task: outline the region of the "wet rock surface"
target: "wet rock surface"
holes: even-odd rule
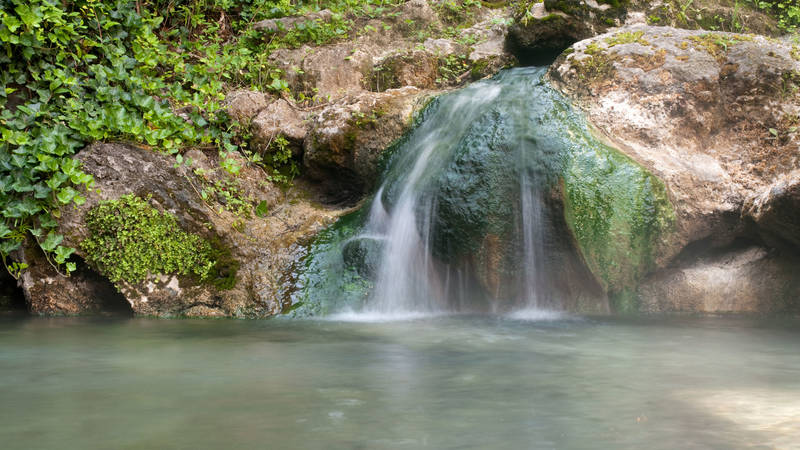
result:
[[[642,282],[637,291],[641,302],[641,311],[650,313],[671,312],[692,312],[725,313],[735,312],[762,313],[797,312],[800,305],[795,301],[800,295],[800,280],[796,276],[800,267],[800,258],[790,252],[781,252],[754,245],[714,252],[688,260],[681,261],[652,275]]]

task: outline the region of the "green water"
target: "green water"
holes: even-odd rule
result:
[[[0,317],[0,448],[7,449],[253,449],[400,449],[641,448],[656,449],[765,447],[798,448],[800,436],[800,322],[721,318],[623,319],[565,318],[535,321],[486,316],[449,316],[385,323],[330,321],[194,321],[54,319]]]

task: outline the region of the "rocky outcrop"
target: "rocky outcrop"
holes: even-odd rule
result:
[[[796,47],[766,37],[681,30],[676,28],[639,26],[624,28],[578,43],[560,57],[549,71],[550,82],[584,110],[600,136],[663,181],[676,213],[675,227],[660,237],[662,243],[654,254],[654,269],[667,268],[689,244],[704,241],[712,248],[723,248],[744,237],[766,249],[778,240],[797,245],[796,187],[800,138],[796,129],[800,108],[800,65]],[[699,267],[720,267],[732,274],[730,267],[714,261],[685,269],[694,274]],[[755,284],[758,271],[736,269],[736,273]],[[711,302],[696,304],[697,310],[721,310]],[[734,310],[751,310],[740,301],[727,304]],[[616,287],[621,296],[630,297],[629,287]],[[652,310],[670,310],[664,299]],[[677,295],[674,310],[683,310]],[[652,287],[646,291],[664,293],[664,289]],[[777,271],[774,276],[779,278],[791,272]],[[782,286],[785,280],[777,280],[769,286]],[[613,229],[606,237],[613,240]]]
[[[64,245],[74,247],[81,262],[78,271],[67,278],[57,274],[36,247],[27,246],[23,260],[31,266],[23,276],[21,284],[32,312],[42,314],[82,314],[108,311],[111,307],[146,316],[261,317],[280,313],[288,300],[283,278],[293,260],[293,246],[311,236],[339,215],[340,210],[315,206],[299,185],[284,193],[268,181],[265,174],[255,167],[243,166],[239,178],[230,178],[213,158],[195,149],[184,155],[191,165],[176,165],[173,158],[147,150],[120,144],[94,144],[78,154],[84,171],[94,176],[96,189],[87,193],[87,202],[78,208],[63,208],[59,229],[64,236]],[[101,203],[131,194],[146,200],[154,208],[175,218],[180,232],[198,236],[215,249],[212,276],[206,281],[175,273],[148,273],[144,281],[116,280],[113,286],[106,277],[105,266],[94,260],[83,244],[90,235],[86,214]],[[216,283],[220,276],[227,282]]]
[[[638,288],[637,294],[641,303],[640,310],[648,313],[669,312],[701,312],[718,313],[739,312],[758,313],[797,312],[800,308],[795,300],[800,297],[800,280],[796,275],[800,269],[800,258],[786,256],[774,251],[769,251],[760,246],[747,246],[720,251],[712,251],[702,255],[693,254],[691,258],[685,258],[647,278]]]
[[[710,0],[695,0],[686,2],[637,0],[545,0],[541,1],[522,2],[516,11],[514,23],[509,29],[507,47],[520,61],[534,63],[549,63],[559,53],[574,43],[606,32],[615,27],[637,25],[669,26],[694,30],[701,29],[730,32],[755,33],[770,36],[781,35],[777,20],[761,11],[758,6],[749,2]]]
[[[251,26],[255,30],[270,33],[276,33],[285,32],[295,27],[300,24],[308,22],[328,22],[333,18],[333,14],[328,8],[320,11],[314,12],[307,15],[299,16],[295,16],[263,20],[255,23]]]
[[[309,120],[309,130],[304,142],[304,152],[303,162],[307,175],[321,183],[331,202],[352,202],[361,198],[373,185],[379,174],[379,163],[382,152],[393,142],[401,137],[411,126],[415,114],[422,109],[430,93],[411,87],[405,87],[380,93],[366,92],[342,99],[327,106]]]
[[[302,155],[303,142],[307,134],[307,119],[308,113],[297,107],[285,99],[279,99],[261,108],[252,116],[251,129],[253,133],[252,143],[255,149],[261,152],[270,151],[271,146],[279,136],[284,137],[292,147],[292,153],[296,158]]]
[[[279,135],[287,140],[295,157],[303,161],[304,173],[321,185],[329,202],[352,202],[361,198],[372,186],[377,176],[378,160],[382,151],[410,128],[413,117],[430,98],[455,86],[495,73],[512,60],[504,48],[509,13],[507,9],[476,8],[464,19],[473,24],[461,30],[457,39],[447,27],[452,25],[449,9],[436,2],[413,0],[398,6],[381,18],[355,18],[353,37],[326,45],[279,49],[269,54],[270,63],[280,70],[291,91],[301,97],[303,101],[239,90],[228,94],[226,102],[230,116],[241,123],[249,123],[252,131],[252,148],[262,153],[273,151],[270,147]],[[279,33],[304,21],[327,21],[333,18],[322,10],[319,17],[273,19],[255,24],[256,29],[268,34]]]

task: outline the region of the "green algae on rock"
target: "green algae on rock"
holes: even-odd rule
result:
[[[635,309],[635,301],[624,293],[634,288],[644,275],[654,268],[654,251],[674,227],[675,215],[663,183],[634,161],[617,150],[600,143],[589,146],[574,146],[564,171],[565,199],[565,214],[567,223],[573,233],[588,266],[611,296],[617,310],[631,311]]]

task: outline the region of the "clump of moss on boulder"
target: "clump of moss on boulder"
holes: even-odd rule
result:
[[[90,262],[96,265],[101,272],[116,284],[120,282],[137,283],[144,281],[148,274],[173,274],[193,277],[223,289],[231,288],[235,282],[235,275],[238,265],[230,256],[230,252],[198,235],[181,230],[173,214],[161,212],[149,204],[149,200],[130,194],[115,200],[102,202],[86,213],[86,225],[91,235],[79,244]]]

